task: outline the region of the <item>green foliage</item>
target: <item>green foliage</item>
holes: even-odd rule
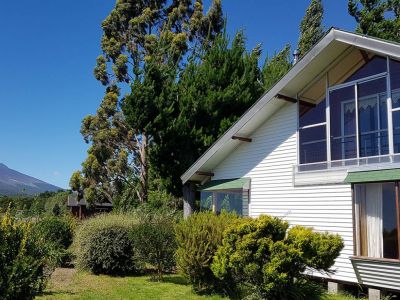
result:
[[[218,138],[260,97],[264,90],[261,81],[261,74],[258,64],[261,51],[259,45],[248,53],[245,43],[246,38],[243,33],[239,31],[231,41],[225,33],[218,34],[211,45],[205,45],[202,49],[191,56],[187,65],[179,74],[179,78],[175,88],[171,88],[172,96],[169,100],[172,108],[171,113],[165,114],[164,122],[157,126],[157,134],[154,138],[154,144],[150,153],[152,167],[157,175],[163,179],[163,183],[167,190],[176,196],[180,196],[182,192],[182,186],[179,178],[190,165]]]
[[[324,29],[322,24],[323,14],[324,12],[322,2],[321,0],[311,0],[310,4],[306,11],[305,15],[301,22],[300,27],[300,37],[298,43],[298,47],[301,56],[305,55],[324,35]]]
[[[177,264],[179,269],[192,285],[195,291],[202,293],[207,293],[215,291],[219,291],[229,289],[225,282],[216,278],[211,270],[211,266],[213,259],[218,247],[222,244],[222,238],[224,229],[238,218],[236,215],[223,212],[218,216],[210,212],[200,212],[192,215],[178,224],[175,229],[178,248],[176,254]]]
[[[172,270],[175,266],[175,261],[174,256],[176,248],[176,243],[174,229],[174,224],[175,224],[173,215],[166,213],[152,213],[141,216],[139,222],[131,233],[131,239],[133,243],[135,256],[141,263],[151,265],[156,271],[156,277],[158,280],[162,280],[162,275],[167,272]]]
[[[14,214],[18,213],[19,216],[24,217],[34,217],[40,216],[44,214],[53,214],[53,209],[56,203],[60,209],[60,214],[67,214],[67,209],[66,204],[69,191],[60,191],[58,192],[46,192],[33,196],[0,196],[0,212],[5,212],[9,208],[12,213]]]
[[[316,233],[309,229],[297,226],[287,232],[288,223],[278,218],[263,215],[256,219],[240,219],[229,227],[224,233],[222,244],[215,255],[212,267],[215,276],[221,280],[228,282],[233,282],[237,285],[244,284],[250,285],[257,294],[268,299],[310,299],[315,291],[303,273],[307,267],[328,272],[343,247],[343,240],[337,235],[322,233]]]
[[[43,251],[46,255],[46,265],[51,269],[55,267],[67,265],[71,263],[71,254],[68,250],[73,240],[73,233],[75,226],[75,221],[71,217],[65,216],[61,217],[51,216],[47,216],[33,224],[32,233],[40,244]]]
[[[43,289],[45,281],[44,270],[44,257],[42,250],[37,242],[31,234],[31,225],[27,222],[19,222],[14,219],[8,211],[3,217],[0,224],[0,299],[33,299],[35,295]]]
[[[264,65],[262,69],[262,74],[264,86],[264,90],[268,90],[279,80],[288,72],[292,65],[290,59],[290,54],[291,56],[290,49],[291,51],[290,45],[286,45],[283,49],[272,57],[271,58],[267,57],[265,61]]]
[[[400,0],[348,0],[348,10],[350,15],[354,17],[357,23],[357,32],[384,39],[400,42]]]
[[[57,247],[66,249],[72,244],[73,236],[74,224],[74,220],[69,217],[65,217],[47,216],[35,223],[33,227],[34,232],[42,239],[52,243]]]
[[[137,223],[137,217],[131,214],[104,214],[85,220],[78,228],[75,240],[73,246],[77,259],[77,264],[79,268],[88,270],[96,274],[102,274],[123,275],[135,271],[135,266],[133,258],[133,245],[129,235]]]
[[[150,167],[148,154],[159,132],[167,123],[173,108],[172,104],[177,94],[172,92],[172,84],[177,79],[179,66],[189,52],[210,41],[223,28],[221,0],[213,0],[208,12],[204,14],[202,0],[168,1],[164,0],[146,1],[118,0],[113,9],[102,23],[103,34],[101,44],[102,55],[97,57],[94,75],[106,87],[106,94],[96,114],[84,118],[81,131],[85,141],[91,144],[87,158],[82,165],[82,172],[74,174],[70,183],[73,190],[77,191],[90,203],[118,199],[122,203],[129,204],[135,202],[133,197],[137,197],[139,203],[146,202],[148,195],[148,175]],[[116,85],[125,83],[132,91],[121,99]],[[130,196],[126,198],[125,189],[132,189],[133,186],[134,192],[129,191]]]

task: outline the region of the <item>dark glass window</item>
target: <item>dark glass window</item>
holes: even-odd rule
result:
[[[345,82],[349,82],[367,77],[386,72],[387,70],[387,63],[386,58],[381,57],[377,56],[374,56],[369,62],[365,64],[349,77],[347,79]]]
[[[395,111],[397,112],[393,112],[393,137],[394,149],[394,153],[400,153],[400,111]]]
[[[304,129],[300,129],[299,133],[300,145],[300,163],[303,164],[309,163],[322,162],[327,160],[327,155],[326,148],[327,150],[326,141],[326,125],[314,127]]]
[[[399,258],[398,247],[397,221],[396,212],[396,198],[395,183],[384,183],[383,186],[382,217],[383,227],[383,258]]]
[[[234,192],[221,192],[215,193],[216,199],[216,211],[218,214],[224,211],[230,212],[234,212],[239,215],[243,215],[243,194],[241,190],[240,191]]]
[[[301,127],[309,125],[321,123],[325,122],[326,118],[326,103],[325,98],[324,100],[317,104],[317,105],[310,103],[304,102],[300,102],[299,107],[299,126]]]
[[[247,214],[248,210],[248,195],[249,191],[240,189],[232,189],[228,190],[205,191],[201,191],[200,196],[200,209],[210,211],[214,209],[215,213],[219,214],[223,211],[231,212],[235,212],[239,215]]]
[[[204,191],[203,190],[200,194],[200,210],[208,210],[206,211],[212,210],[213,194],[212,192]]]
[[[388,150],[387,117],[387,103],[386,82],[386,78],[381,78],[376,80],[366,82],[358,85],[358,109],[359,113],[360,157],[375,156],[388,154]]]
[[[392,96],[391,94],[392,100],[392,108],[396,108],[400,107],[400,62],[394,60],[390,60],[390,72],[391,82]]]
[[[331,160],[340,160],[354,158],[357,156],[356,143],[356,125],[355,102],[355,90],[354,86],[350,86],[335,90],[330,92],[330,113],[331,153]]]
[[[327,160],[326,127],[324,123],[326,119],[326,102],[325,99],[316,105],[311,103],[301,102],[299,104],[299,135],[300,157],[300,164],[322,162]]]

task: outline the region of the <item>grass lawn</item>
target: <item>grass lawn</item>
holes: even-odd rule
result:
[[[130,299],[169,299],[190,300],[205,299],[214,300],[227,299],[219,296],[204,297],[194,294],[190,287],[180,275],[173,275],[165,276],[164,282],[155,282],[151,281],[149,276],[133,277],[113,277],[102,275],[97,276],[81,272],[77,272],[73,269],[68,269],[58,268],[53,274],[43,295],[35,298],[40,300],[59,299],[83,299],[87,300],[96,299],[113,300]]]
[[[82,272],[78,272],[74,269],[70,269],[58,268],[53,274],[43,295],[35,298],[40,300],[59,299],[83,299],[87,300],[96,299],[112,300],[131,299],[162,299],[197,300],[206,299],[213,300],[228,299],[216,295],[207,297],[205,296],[199,296],[193,293],[190,285],[188,285],[182,277],[178,275],[173,275],[165,276],[164,282],[157,282],[151,281],[149,276],[133,277],[113,277],[102,275],[97,276]],[[328,295],[324,300],[346,300],[355,299],[342,296],[332,296]]]

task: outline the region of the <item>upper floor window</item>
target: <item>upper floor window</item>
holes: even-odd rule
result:
[[[330,86],[325,85],[327,99],[319,100],[314,98],[310,102],[299,101],[299,164],[306,164],[330,161],[332,166],[359,164],[362,158],[382,157],[391,153],[389,132],[393,129],[393,153],[400,153],[400,62],[388,59],[378,56],[366,57],[365,53],[350,66],[339,64],[327,73],[326,81]],[[303,93],[310,99],[313,93],[320,96],[323,85],[320,80]],[[392,111],[388,105],[389,95],[392,99]],[[388,112],[392,115],[393,123],[389,124]],[[387,90],[390,85],[391,91]],[[318,164],[323,166],[327,164]]]

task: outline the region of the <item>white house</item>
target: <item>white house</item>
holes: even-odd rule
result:
[[[327,231],[340,234],[346,244],[332,269],[333,274],[311,274],[328,279],[332,288],[338,283],[358,283],[370,288],[371,295],[382,289],[400,291],[400,218],[399,195],[400,167],[400,44],[335,29],[331,29],[287,74],[266,93],[219,139],[181,176],[184,185],[185,213],[191,213],[197,190],[201,190],[201,205],[206,208],[213,207],[217,212],[223,208],[254,217],[265,214],[281,217],[293,225],[312,226],[317,231]]]

